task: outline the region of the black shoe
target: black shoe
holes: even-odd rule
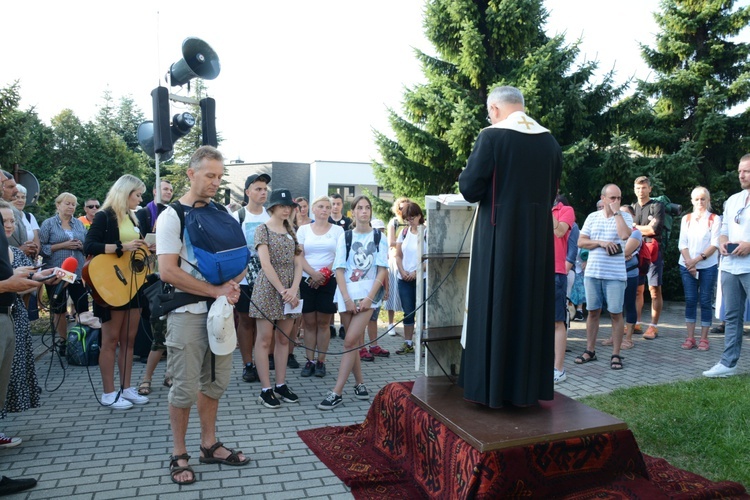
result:
[[[13,479],[3,476],[0,480],[0,496],[8,495],[20,492],[36,486],[38,480],[31,478]]]
[[[279,396],[282,401],[289,403],[299,403],[299,397],[294,393],[289,388],[285,383],[284,385],[275,387],[274,392]]]
[[[330,334],[331,338],[335,338],[336,336],[336,330],[334,326],[332,325],[330,325]]]
[[[343,326],[342,325],[339,329],[339,333],[338,334],[341,339],[344,339],[345,337],[345,330]]]
[[[258,380],[258,376],[257,369],[253,363],[247,363],[243,369],[242,379],[246,382],[254,382]]]
[[[369,400],[369,395],[366,387],[364,383],[356,385],[355,385],[354,389],[355,397],[359,399],[365,400]]]
[[[269,370],[275,370],[275,362],[273,354],[269,354],[268,358],[269,360]]]
[[[327,396],[321,403],[317,405],[317,408],[324,410],[332,410],[343,403],[342,397],[330,391]]]
[[[299,363],[294,355],[295,354],[290,353],[288,356],[287,367],[295,369],[300,367]]]
[[[315,363],[312,363],[314,362],[308,360],[305,365],[301,372],[301,377],[308,377],[312,376],[315,371]]]
[[[270,390],[262,391],[258,399],[258,403],[270,409],[279,409],[281,406],[281,404],[275,396],[274,392],[271,388]]]
[[[317,361],[315,365],[315,368],[314,375],[321,378],[325,376],[326,374],[326,368],[324,363],[319,361]]]
[[[67,344],[66,340],[59,340],[57,346],[58,344],[58,352],[60,357],[66,357],[66,348]]]
[[[584,321],[584,319],[582,311],[578,310],[577,310],[575,314],[572,319],[574,320],[572,321]]]

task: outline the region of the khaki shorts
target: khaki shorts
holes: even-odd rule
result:
[[[166,339],[167,353],[167,370],[172,376],[172,386],[169,393],[168,400],[171,405],[178,408],[189,408],[196,403],[199,391],[206,396],[218,400],[229,385],[233,355],[215,356],[214,380],[212,382],[211,352],[209,347],[207,329],[207,314],[177,313],[172,312],[168,314]]]

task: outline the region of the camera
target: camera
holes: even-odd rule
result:
[[[665,203],[665,210],[668,215],[674,216],[678,216],[680,215],[682,211],[682,207],[680,204],[672,203]]]

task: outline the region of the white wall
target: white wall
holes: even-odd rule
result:
[[[373,173],[371,163],[355,162],[316,161],[311,164],[310,173],[310,200],[322,195],[327,194],[329,185],[354,185],[356,190],[356,194],[361,194],[361,186],[366,187],[376,193],[378,183]]]

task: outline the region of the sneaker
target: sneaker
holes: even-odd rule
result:
[[[362,347],[359,352],[360,360],[362,361],[366,361],[370,362],[374,361],[374,356],[368,352],[367,348],[363,347]]]
[[[136,405],[143,405],[149,403],[149,399],[145,396],[139,394],[135,388],[129,387],[122,392],[122,397],[128,401]]]
[[[325,399],[317,405],[317,408],[323,410],[332,410],[336,407],[343,404],[343,400],[342,397],[332,392],[329,392]]]
[[[656,326],[650,325],[644,333],[643,336],[644,339],[652,340],[658,337],[658,329]]]
[[[258,375],[256,366],[252,363],[247,363],[243,369],[242,379],[246,382],[250,383],[258,380]]]
[[[396,354],[401,355],[406,354],[410,354],[414,353],[414,349],[413,345],[414,344],[410,345],[407,343],[405,341],[400,349],[396,350]]]
[[[67,341],[65,340],[59,340],[57,346],[58,344],[58,352],[60,357],[66,357],[66,353]]]
[[[718,363],[709,370],[703,372],[703,376],[710,378],[723,378],[731,376],[736,374],[737,368],[735,367],[731,368],[727,367],[720,363]]]
[[[308,360],[305,365],[301,372],[301,376],[304,377],[308,377],[312,376],[315,372],[315,367],[317,366],[313,362]]]
[[[330,334],[331,338],[335,338],[336,336],[336,331],[335,326],[331,325],[329,326],[330,330]]]
[[[289,388],[286,383],[281,386],[276,386],[273,391],[279,396],[282,401],[289,403],[299,403],[299,397],[294,393]]]
[[[344,339],[345,337],[345,330],[343,326],[340,326],[338,334],[339,336],[339,338]]]
[[[269,390],[261,391],[260,395],[257,402],[270,409],[279,409],[281,406],[281,404],[274,394],[274,390]]]
[[[273,354],[269,354],[268,356],[269,362],[269,370],[275,370],[275,362]]]
[[[326,368],[324,363],[319,361],[317,361],[315,365],[315,373],[314,373],[316,377],[324,377],[326,374]]]
[[[575,314],[572,319],[575,321],[579,322],[584,321],[584,318],[582,310],[577,310],[575,313]]]
[[[10,437],[0,432],[0,448],[11,448],[19,445],[22,443],[22,439],[17,437]]]
[[[369,351],[371,355],[381,357],[389,357],[390,353],[388,350],[382,348],[378,345],[374,345],[369,348]]]
[[[291,353],[290,352],[288,356],[287,367],[295,369],[300,367],[299,363],[296,359],[295,355]]]
[[[560,371],[556,369],[554,369],[554,382],[555,384],[560,383],[566,380],[567,379],[567,375],[565,370]]]
[[[355,385],[354,389],[355,397],[359,399],[365,400],[369,400],[369,395],[366,387],[364,383],[356,385]]]
[[[101,401],[102,405],[106,406],[114,410],[126,410],[132,408],[133,404],[122,396],[120,394],[118,398],[118,392],[114,392],[106,394],[102,394]]]
[[[395,326],[393,323],[389,323],[387,328],[387,332],[389,336],[396,336],[397,334],[396,329],[395,331]]]

